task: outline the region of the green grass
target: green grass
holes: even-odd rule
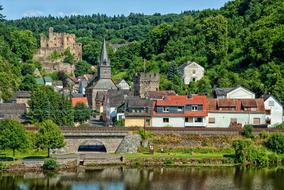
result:
[[[41,150],[37,151],[33,150],[24,150],[22,151],[16,151],[15,158],[21,158],[38,157],[47,157],[47,151],[45,150]],[[2,150],[1,149],[0,154],[5,154],[7,158],[8,157],[13,158],[13,151],[11,150]]]
[[[123,155],[128,159],[145,158],[223,158],[224,154],[220,153],[193,153],[195,154],[187,153],[156,153],[152,154],[148,153],[131,153],[133,154],[128,153]]]

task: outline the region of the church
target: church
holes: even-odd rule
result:
[[[108,90],[112,89],[116,90],[118,88],[117,87],[114,83],[111,78],[111,67],[107,52],[106,44],[105,40],[104,40],[102,45],[100,57],[99,61],[98,72],[97,76],[89,83],[86,89],[86,94],[88,101],[89,106],[92,110],[96,110],[100,112],[102,112],[102,105],[106,94]]]

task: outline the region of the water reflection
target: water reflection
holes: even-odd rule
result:
[[[166,190],[191,190],[195,189],[202,190],[239,189],[243,190],[258,189],[269,189],[284,190],[284,169],[261,169],[227,168],[149,168],[145,169],[129,168],[107,168],[103,169],[91,170],[83,172],[64,173],[54,174],[33,173],[13,174],[14,175],[5,173],[0,174],[0,190],[12,190],[16,189],[23,190],[80,190]]]

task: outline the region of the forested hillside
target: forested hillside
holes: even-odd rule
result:
[[[103,38],[112,43],[129,44],[120,48],[115,52],[110,51],[114,81],[123,77],[131,82],[135,73],[143,70],[144,59],[147,71],[161,72],[161,89],[174,89],[180,94],[197,93],[210,95],[214,86],[223,87],[231,87],[237,85],[242,85],[260,95],[264,93],[271,93],[284,102],[284,77],[284,0],[235,0],[227,3],[220,10],[208,10],[188,12],[181,14],[161,15],[157,14],[150,16],[135,14],[124,16],[108,17],[104,15],[80,16],[75,16],[60,18],[48,17],[28,18],[2,23],[10,27],[1,27],[0,42],[5,44],[8,48],[3,48],[1,54],[3,58],[2,62],[9,61],[12,68],[24,74],[22,69],[31,55],[25,51],[26,45],[32,46],[28,50],[34,50],[34,36],[38,39],[39,34],[47,32],[48,27],[53,26],[55,31],[75,33],[79,40],[83,45],[83,59],[91,64],[96,65],[100,42]],[[194,61],[205,67],[206,75],[202,80],[192,83],[188,86],[183,85],[176,68],[186,61]],[[22,79],[16,78],[14,82],[20,85]],[[6,57],[2,54],[8,55],[10,51],[14,55]],[[16,36],[11,30],[22,34]],[[16,59],[21,61],[10,60],[11,56]],[[14,35],[16,42],[12,41]],[[34,32],[32,34],[25,29]]]

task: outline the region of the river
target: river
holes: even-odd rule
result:
[[[255,190],[259,189],[260,190],[284,190],[284,168],[272,169],[246,169],[231,167],[202,168],[194,167],[188,168],[112,168],[96,169],[79,172],[42,173],[0,173],[0,190],[58,190],[192,190],[219,190],[224,189],[228,190],[232,189]]]

